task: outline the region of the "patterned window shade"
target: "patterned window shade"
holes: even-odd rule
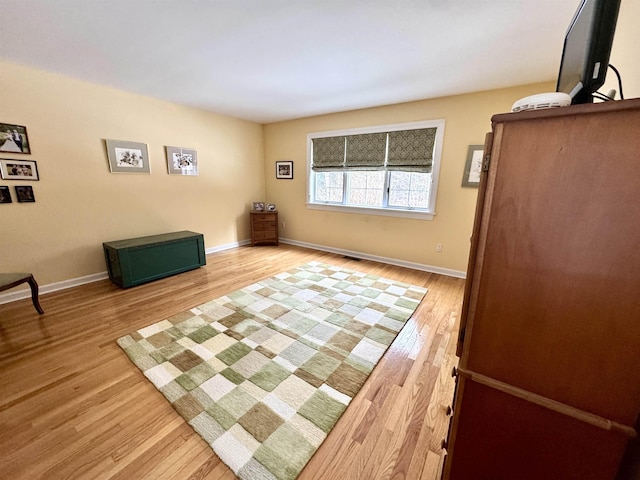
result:
[[[428,128],[426,129],[421,129],[391,132],[389,134],[389,148],[387,164],[387,170],[397,170],[430,173],[432,168],[434,146],[435,142],[436,128]]]
[[[346,159],[346,165],[349,170],[379,170],[384,168],[386,152],[387,133],[373,133],[366,134],[347,136]]]
[[[315,138],[312,140],[313,146],[313,160],[312,169],[315,171],[321,171],[342,170],[344,166],[345,140],[343,135],[338,137],[331,137]]]

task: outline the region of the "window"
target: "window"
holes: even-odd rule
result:
[[[357,129],[308,134],[308,208],[346,211],[361,213],[431,219],[434,215],[437,182],[444,131],[444,120],[439,120]]]

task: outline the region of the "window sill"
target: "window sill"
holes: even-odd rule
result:
[[[371,215],[395,217],[422,220],[433,220],[435,214],[434,212],[405,210],[385,208],[360,207],[330,204],[310,203],[306,203],[307,208],[309,209],[349,213],[354,214]]]

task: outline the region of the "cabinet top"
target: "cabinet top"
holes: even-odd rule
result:
[[[256,210],[252,210],[249,212],[253,215],[254,214],[260,215],[261,214],[274,214],[279,212],[276,210],[271,211],[263,210],[264,211]]]
[[[492,124],[516,121],[566,116],[611,112],[636,109],[640,110],[640,97],[634,99],[611,101],[588,104],[573,105],[565,107],[552,108],[519,112],[515,113],[505,113],[497,114],[492,117]]]
[[[156,235],[141,237],[105,242],[104,241],[103,246],[113,248],[130,248],[144,245],[149,246],[162,243],[180,240],[187,238],[194,238],[203,237],[203,234],[190,231],[177,231],[179,232],[174,232]]]

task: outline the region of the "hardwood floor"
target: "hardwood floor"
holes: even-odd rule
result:
[[[115,344],[116,338],[276,273],[315,259],[427,287],[430,291],[363,387],[298,479],[437,479],[441,457],[441,444],[448,426],[446,407],[451,403],[453,383],[450,373],[455,363],[455,335],[461,307],[464,281],[434,274],[285,245],[277,247],[242,247],[209,255],[206,267],[124,291],[106,280],[41,296],[41,303],[46,313],[38,316],[29,299],[0,306],[0,479],[35,479],[100,478],[123,479],[197,479],[224,480],[236,478]]]

